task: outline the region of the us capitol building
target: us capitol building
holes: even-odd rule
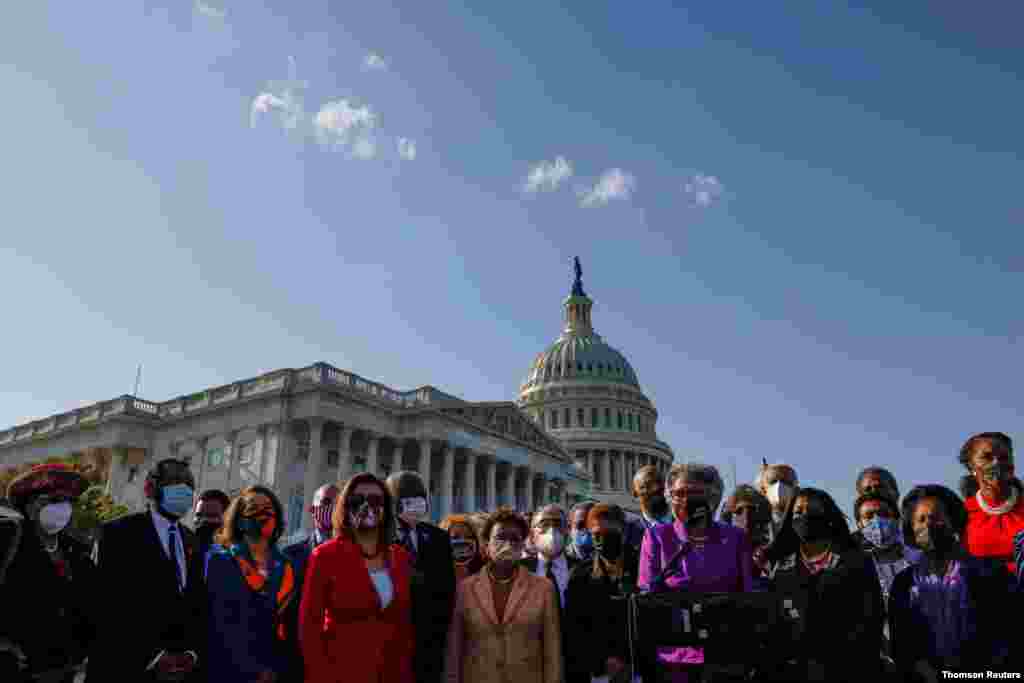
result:
[[[629,490],[634,471],[649,463],[666,472],[673,460],[672,449],[656,437],[657,410],[644,394],[631,364],[594,331],[591,318],[592,301],[584,292],[578,259],[575,282],[563,304],[566,320],[560,338],[534,359],[516,401],[470,402],[427,385],[404,393],[322,362],[298,369],[283,369],[158,403],[127,395],[0,431],[0,468],[72,454],[109,472],[108,489],[115,500],[137,510],[144,506],[142,486],[146,470],[161,458],[178,457],[191,463],[198,491],[217,487],[233,495],[245,487],[261,483],[275,491],[285,507],[289,533],[311,524],[304,510],[318,486],[368,470],[383,476],[401,469],[417,470],[429,485],[432,517],[507,505],[524,512],[551,501],[567,505],[588,498],[617,503],[634,513],[639,509]]]

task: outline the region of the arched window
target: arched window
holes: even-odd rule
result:
[[[591,408],[591,427],[596,429],[599,425],[599,412],[597,408]]]
[[[578,361],[577,360],[576,367],[577,372],[582,372],[583,368],[582,363]]]
[[[593,371],[593,364],[591,363],[587,363],[587,371],[588,373],[592,373]]]
[[[585,428],[585,412],[583,408],[577,408],[577,426],[581,428]]]
[[[550,428],[554,429],[558,427],[558,410],[552,410],[550,414]]]
[[[570,410],[567,406],[564,411],[564,428],[571,428],[571,414]]]
[[[634,429],[633,422],[633,414],[629,413],[627,417],[628,429],[631,433]]]
[[[617,426],[619,430],[623,429],[623,414],[621,410],[617,412]]]
[[[609,429],[612,427],[611,420],[611,412],[609,408],[605,408],[604,413],[604,424],[605,428]]]

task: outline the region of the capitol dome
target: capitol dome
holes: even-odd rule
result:
[[[651,464],[666,472],[673,459],[672,449],[656,437],[657,410],[642,390],[634,368],[622,353],[605,342],[594,330],[591,317],[593,302],[583,290],[582,271],[577,258],[575,280],[569,295],[564,301],[565,325],[559,338],[535,358],[519,391],[518,406],[550,434],[559,440],[593,479],[594,497],[632,509],[637,509],[628,488],[633,475],[640,466]]]

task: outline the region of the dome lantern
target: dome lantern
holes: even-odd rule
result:
[[[575,279],[570,295],[564,302],[566,327],[564,331],[564,335],[574,335],[589,336],[594,334],[591,321],[591,310],[593,302],[584,292],[582,281],[582,269],[578,258],[574,258]]]

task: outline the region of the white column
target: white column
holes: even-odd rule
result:
[[[476,493],[476,454],[469,449],[465,449],[466,460],[464,472],[464,500],[463,504],[465,513],[472,513],[477,510]]]
[[[309,422],[310,434],[308,456],[305,469],[303,505],[304,508],[310,504],[317,489],[321,483],[321,469],[323,461],[321,442],[323,420],[319,418],[311,418]],[[312,523],[310,515],[303,515],[303,528],[311,528]]]
[[[483,508],[491,513],[497,509],[497,463],[492,459],[485,464],[486,470],[486,502]]]
[[[454,481],[454,448],[445,443],[442,453],[442,464],[440,494],[440,516],[442,517],[452,514],[452,508]]]
[[[295,438],[289,421],[282,421],[277,428],[276,466],[275,481],[275,492],[283,502],[291,499],[294,482],[284,480],[284,476],[294,462],[296,451]]]
[[[419,440],[420,455],[419,460],[419,473],[429,497],[431,478],[431,458],[432,440],[428,438]]]
[[[338,426],[338,465],[335,477],[338,483],[348,478],[352,472],[353,457],[351,451],[351,441],[354,431],[351,427],[343,426]]]
[[[227,481],[229,497],[235,497],[240,489],[240,471],[238,447],[238,443],[240,432],[238,429],[225,434],[225,439],[229,446],[230,458]]]
[[[628,482],[629,474],[629,468],[627,464],[627,453],[623,451],[624,452],[620,452],[620,463],[622,474],[620,485],[622,491],[629,492],[630,487]]]
[[[378,459],[379,437],[376,435],[370,435],[367,442],[366,463],[366,471],[373,474],[374,476],[378,476]]]
[[[510,464],[507,468],[507,473],[505,485],[506,489],[506,499],[508,507],[514,510],[516,509],[516,468]]]
[[[531,512],[535,509],[534,500],[534,475],[532,471],[529,467],[524,468],[525,475],[525,484],[524,499],[526,510],[526,512]]]

